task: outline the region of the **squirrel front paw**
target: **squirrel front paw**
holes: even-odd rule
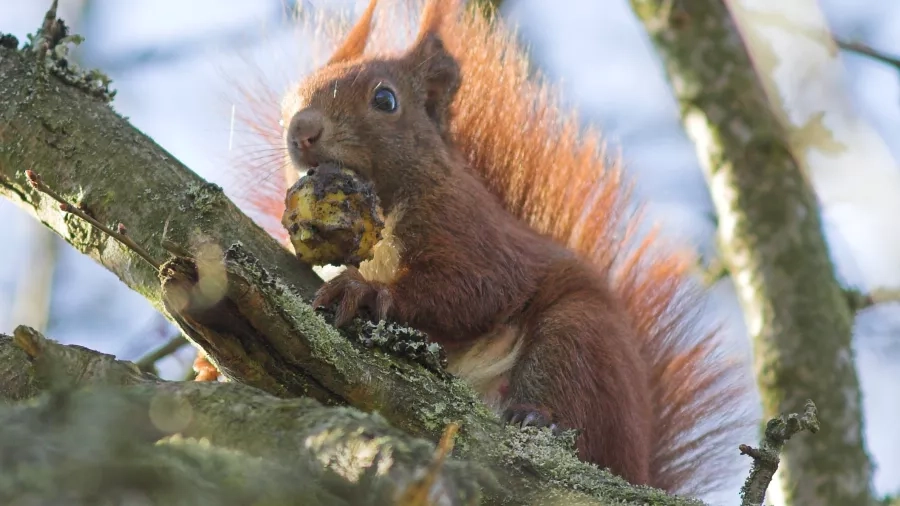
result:
[[[530,426],[540,428],[549,427],[553,433],[557,433],[561,430],[556,423],[553,422],[551,414],[548,411],[537,406],[525,404],[517,404],[509,407],[505,410],[502,417],[505,422],[512,425],[517,425],[524,428]]]
[[[392,303],[391,294],[387,286],[366,280],[357,268],[348,266],[345,271],[323,285],[317,292],[313,304],[313,308],[330,307],[336,304],[334,326],[341,327],[347,324],[362,311],[366,311],[376,321],[387,319]]]

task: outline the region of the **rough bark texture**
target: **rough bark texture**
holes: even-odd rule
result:
[[[213,237],[218,244],[242,243],[292,282],[291,287],[306,296],[321,282],[312,270],[300,263],[225,197],[220,188],[204,181],[150,139],[131,126],[110,107],[84,93],[53,78],[45,83],[38,74],[36,62],[27,60],[20,52],[0,48],[0,95],[3,105],[0,111],[0,193],[23,206],[80,251],[91,256],[161,309],[160,292],[156,272],[123,246],[74,217],[60,212],[57,202],[30,189],[24,175],[26,168],[38,172],[53,189],[74,203],[80,203],[99,221],[113,226],[118,222],[125,224],[130,234],[156,258],[163,261],[168,255],[162,245],[163,238],[190,252],[196,252],[196,243],[204,237]]]
[[[367,411],[377,411],[393,425],[413,435],[435,441],[449,422],[462,424],[454,455],[479,461],[503,476],[504,492],[488,494],[487,503],[548,504],[562,497],[565,504],[620,501],[655,505],[699,503],[667,496],[656,490],[632,486],[576,459],[569,446],[543,432],[523,431],[502,425],[464,384],[444,374],[430,372],[417,363],[359,346],[360,336],[423,356],[407,332],[359,324],[352,335],[339,333],[305,302],[321,281],[235,207],[216,187],[209,185],[128,124],[105,103],[37,68],[34,54],[0,47],[0,190],[0,194],[19,203],[79,250],[90,255],[166,312],[203,349],[228,378],[282,397],[305,396],[331,404],[347,403]],[[63,214],[54,201],[31,190],[22,172],[27,168],[36,171],[50,187],[74,203],[81,204],[102,223],[125,222],[131,236],[165,264],[159,274],[126,249],[73,216]],[[174,259],[161,245],[164,233],[172,248],[185,254]]]
[[[785,448],[779,473],[787,505],[827,505],[870,504],[871,464],[864,448],[861,397],[851,345],[852,314],[835,278],[827,246],[823,238],[816,198],[788,146],[788,134],[769,108],[770,104],[724,1],[717,0],[631,0],[661,55],[681,107],[686,128],[696,143],[718,214],[722,254],[736,284],[754,349],[756,374],[767,419],[800,407],[806,399],[814,400],[825,422],[817,435],[800,435]]]
[[[390,426],[383,417],[346,407],[327,407],[312,399],[281,399],[238,383],[192,382],[167,382],[140,371],[135,365],[82,347],[61,345],[21,326],[13,337],[0,335],[0,401],[21,403],[14,407],[0,403],[0,420],[5,428],[0,439],[0,475],[16,477],[0,484],[0,498],[33,494],[42,501],[57,497],[52,494],[71,493],[83,504],[90,504],[91,492],[150,494],[151,504],[191,504],[165,502],[179,492],[195,486],[199,489],[185,496],[212,505],[235,492],[235,505],[265,487],[275,504],[287,504],[299,494],[324,495],[321,504],[399,504],[387,501],[421,477],[432,460],[434,445]],[[533,469],[531,479],[541,483],[542,491],[519,489],[521,480],[477,463],[450,460],[443,466],[430,490],[446,501],[433,504],[466,504],[484,494],[484,504],[615,504],[700,505],[696,502],[667,497],[657,492],[614,483],[594,499],[574,490],[597,490],[589,480],[566,485],[569,476],[561,475],[553,480],[541,480],[540,469]],[[208,453],[202,445],[172,452],[150,448],[156,440],[173,434],[213,445]],[[68,489],[55,486],[55,478],[82,464],[86,467],[78,476],[94,479],[81,486],[76,479]],[[121,467],[122,473],[104,477],[100,484],[90,474]],[[249,460],[246,478],[235,476],[245,458]],[[511,464],[522,464],[530,457],[506,455]],[[38,480],[37,486],[26,479],[30,471]],[[296,472],[300,482],[291,483],[289,477]],[[159,475],[175,480],[157,483]],[[256,485],[256,476],[270,476]]]
[[[435,445],[391,427],[383,418],[350,408],[326,407],[311,399],[278,399],[259,390],[236,383],[194,382],[166,382],[141,372],[132,364],[82,348],[60,345],[27,328],[19,327],[14,338],[0,335],[0,399],[8,401],[34,400],[18,405],[0,404],[0,476],[0,501],[4,504],[138,504],[141,497],[160,505],[237,504],[298,504],[389,504],[426,474],[433,459]],[[464,505],[479,500],[481,486],[494,487],[491,474],[479,466],[450,459],[435,474],[429,496],[438,503]],[[154,443],[177,434],[160,446]]]

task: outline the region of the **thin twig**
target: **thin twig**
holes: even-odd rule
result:
[[[839,47],[845,50],[859,54],[876,60],[896,68],[900,71],[900,57],[891,56],[874,49],[867,45],[857,42],[850,42],[835,38],[834,40]]]
[[[851,310],[855,313],[876,305],[884,303],[895,303],[900,302],[900,290],[882,289],[875,289],[868,293],[863,292],[852,288],[845,288],[844,292],[850,306]]]
[[[50,49],[52,49],[59,37],[57,33],[62,30],[64,25],[59,24],[57,18],[58,0],[53,0],[51,6],[46,13],[41,27],[39,33],[39,40],[35,40],[35,48],[37,51],[39,61],[43,60]]]
[[[130,249],[156,269],[158,272],[161,264],[152,258],[148,252],[128,235],[124,225],[118,224],[118,231],[114,231],[101,223],[77,207],[70,203],[45,184],[41,179],[40,175],[31,170],[26,170],[25,173],[31,186],[35,189],[46,194],[55,200],[60,203],[61,210],[75,215],[86,221],[99,230],[105,233],[122,244]]]
[[[750,456],[754,461],[749,475],[742,488],[740,494],[742,499],[741,506],[759,506],[763,504],[766,491],[780,463],[780,453],[786,441],[800,431],[807,430],[813,434],[819,431],[819,422],[817,418],[817,409],[812,400],[808,400],[805,405],[805,410],[802,416],[794,413],[769,420],[759,448],[755,448],[743,444],[739,446],[741,454]]]
[[[423,506],[431,504],[429,500],[434,484],[440,477],[445,461],[452,450],[454,446],[454,439],[459,429],[459,424],[455,423],[451,423],[446,426],[442,436],[435,450],[434,456],[425,473],[420,479],[414,482],[405,490],[398,503],[404,506]]]
[[[135,363],[139,369],[146,372],[151,371],[159,360],[176,352],[176,351],[189,343],[183,335],[179,333],[164,344],[148,353],[136,361]]]
[[[809,28],[794,22],[781,14],[757,11],[747,13],[750,20],[786,30],[790,33],[799,34],[817,42],[828,43],[829,36],[840,49],[856,53],[876,60],[900,70],[900,57],[891,56],[862,43],[846,41],[834,36],[826,31]]]
[[[41,29],[46,34],[52,31],[57,18],[58,4],[58,0],[53,0],[52,4],[48,10],[45,14]]]

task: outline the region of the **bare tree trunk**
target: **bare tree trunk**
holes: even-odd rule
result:
[[[815,437],[801,436],[786,447],[780,466],[781,489],[787,504],[807,506],[871,504],[871,464],[864,447],[861,396],[851,344],[853,316],[835,276],[822,231],[816,198],[789,146],[788,133],[772,113],[764,90],[727,8],[722,0],[632,0],[633,8],[644,23],[662,57],[682,110],[683,121],[696,146],[707,176],[718,215],[722,254],[734,279],[755,350],[756,375],[763,401],[765,418],[771,418],[813,399],[826,421]]]
[[[52,298],[54,277],[58,260],[59,242],[58,236],[36,222],[30,222],[27,232],[30,239],[27,244],[23,245],[29,254],[23,269],[18,270],[18,282],[12,310],[11,320],[18,324],[30,326],[40,331],[46,331],[49,319]]]

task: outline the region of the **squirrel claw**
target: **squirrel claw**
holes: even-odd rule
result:
[[[392,302],[390,291],[386,286],[366,280],[356,267],[347,267],[345,271],[323,285],[317,292],[312,304],[314,308],[327,307],[337,304],[334,322],[334,327],[343,327],[364,310],[377,321],[386,319],[391,308]]]
[[[508,408],[504,413],[503,418],[508,424],[521,426],[522,428],[530,426],[540,428],[549,427],[553,433],[559,433],[561,429],[559,429],[558,425],[552,421],[552,417],[547,411],[534,406],[524,405],[515,405]]]

